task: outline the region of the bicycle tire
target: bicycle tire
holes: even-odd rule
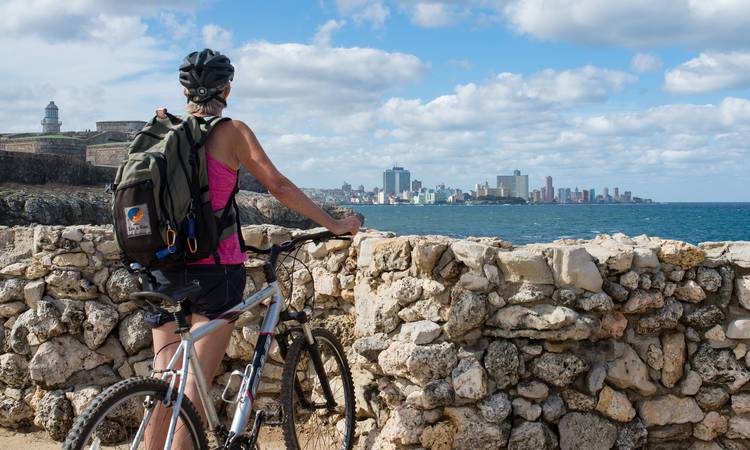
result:
[[[107,414],[129,399],[153,394],[155,401],[160,401],[165,398],[169,385],[166,381],[147,377],[134,377],[119,382],[111,386],[98,395],[90,405],[76,419],[63,445],[63,450],[84,450],[90,437],[103,420],[107,419]],[[204,426],[201,418],[194,406],[187,396],[184,396],[180,408],[180,418],[188,427],[193,448],[197,450],[208,450],[208,444]],[[172,396],[174,401],[177,396],[175,391]]]
[[[305,353],[309,354],[307,340],[301,335],[295,338],[288,350],[282,375],[282,383],[281,400],[283,415],[283,432],[287,450],[300,450],[300,445],[295,426],[296,411],[296,391],[295,387],[300,359]],[[341,446],[325,448],[335,448],[339,450],[351,450],[354,444],[355,422],[355,402],[353,381],[344,350],[341,344],[333,334],[322,328],[312,329],[312,335],[321,348],[324,344],[332,350],[331,355],[334,359],[339,372],[344,401],[343,410],[344,429]],[[321,446],[305,447],[301,450],[311,448],[318,450],[323,450]],[[326,372],[325,376],[331,380]]]

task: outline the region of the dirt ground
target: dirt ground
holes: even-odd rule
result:
[[[0,449],[5,450],[59,450],[62,444],[54,441],[49,438],[45,432],[41,431],[35,431],[21,432],[0,428]],[[266,427],[266,429],[262,429],[260,447],[264,450],[283,450],[285,447],[283,441],[283,437],[280,429],[276,427]]]

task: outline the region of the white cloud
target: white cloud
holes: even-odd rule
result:
[[[747,46],[746,31],[750,25],[747,2],[743,0],[700,1],[696,0],[667,0],[656,2],[649,0],[621,0],[615,1],[581,0],[509,0],[504,10],[507,19],[518,31],[546,40],[562,40],[591,45],[608,45],[641,48],[678,45],[702,48],[715,47]]]
[[[88,39],[95,35],[103,17],[113,18],[117,16],[126,18],[126,20],[137,20],[141,17],[148,17],[156,15],[163,9],[178,10],[190,10],[196,5],[196,0],[134,0],[125,2],[117,0],[70,0],[65,2],[54,0],[4,0],[0,6],[0,15],[3,19],[0,23],[0,33],[26,35],[33,34],[47,41],[73,40]],[[127,34],[120,37],[128,40]]]
[[[332,48],[292,43],[278,44],[260,41],[246,44],[231,55],[237,67],[233,92],[250,102],[279,103],[291,108],[333,111],[354,111],[379,101],[384,93],[415,81],[427,70],[427,65],[414,55],[390,52],[369,48]]]
[[[345,25],[345,21],[338,21],[331,19],[322,25],[318,27],[317,31],[314,37],[313,36],[313,41],[316,45],[324,47],[330,47],[333,32],[340,29]]]
[[[729,53],[707,52],[676,67],[665,74],[665,87],[668,91],[679,94],[694,94],[738,88],[750,87],[750,52],[733,52]]]
[[[443,3],[435,3],[419,2],[413,7],[412,19],[415,24],[425,27],[442,27],[451,25],[457,21],[457,18],[452,10]]]
[[[336,0],[337,9],[341,15],[347,16],[351,16],[354,22],[358,24],[365,23],[369,23],[374,28],[380,28],[384,25],[390,14],[390,9],[386,6],[382,0]]]
[[[633,56],[631,60],[630,67],[634,72],[641,73],[654,72],[662,68],[662,63],[659,57],[651,54],[642,53],[638,53]]]
[[[233,37],[231,31],[230,31],[215,24],[207,24],[202,29],[202,35],[204,43],[208,47],[216,50],[225,51],[231,47]]]

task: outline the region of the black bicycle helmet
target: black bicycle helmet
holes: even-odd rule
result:
[[[180,68],[180,82],[188,91],[188,100],[197,103],[205,103],[215,98],[225,104],[225,100],[221,95],[223,89],[229,81],[233,80],[234,69],[228,57],[216,51],[209,49],[205,49],[199,52],[192,52],[185,58]]]

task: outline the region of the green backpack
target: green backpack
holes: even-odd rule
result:
[[[129,148],[128,158],[118,169],[113,187],[113,215],[115,235],[124,263],[137,262],[150,269],[177,269],[189,262],[213,256],[216,263],[221,264],[217,250],[220,241],[234,233],[239,233],[239,215],[234,195],[238,190],[237,184],[230,200],[223,209],[213,211],[209,195],[205,141],[211,131],[220,123],[230,119],[223,117],[198,117],[190,115],[180,118],[166,112],[160,116],[154,117],[136,136]]]

